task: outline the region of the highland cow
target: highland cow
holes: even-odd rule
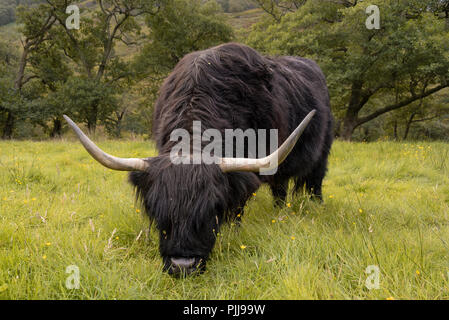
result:
[[[93,144],[69,118],[65,117],[89,153],[103,165],[114,170],[131,171],[129,178],[150,219],[154,221],[160,236],[159,247],[165,270],[174,275],[186,274],[205,270],[207,260],[214,246],[221,225],[227,221],[238,219],[242,216],[245,204],[262,183],[267,183],[270,187],[276,203],[280,204],[286,199],[289,181],[293,178],[294,184],[293,194],[302,191],[304,187],[317,199],[322,198],[322,182],[327,170],[328,157],[333,139],[333,124],[328,91],[323,73],[314,61],[298,57],[265,57],[246,45],[230,43],[187,55],[180,61],[161,87],[159,97],[155,105],[153,136],[157,144],[159,156],[145,159],[126,159],[113,157],[105,153]],[[202,130],[213,128],[223,132],[227,129],[277,129],[280,148],[266,158],[251,158],[248,154],[243,158],[228,155],[211,164],[174,164],[169,154],[176,143],[170,137],[173,131],[180,128],[192,132],[192,121],[201,121]],[[279,160],[274,175],[260,175],[260,169],[268,166],[273,156]]]

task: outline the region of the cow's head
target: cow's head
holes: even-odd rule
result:
[[[204,270],[206,262],[213,247],[222,222],[231,217],[226,214],[239,206],[243,206],[246,201],[259,186],[259,180],[256,175],[248,173],[233,173],[225,174],[218,166],[201,164],[197,165],[174,165],[168,156],[159,156],[148,160],[149,166],[145,172],[131,172],[130,177],[131,183],[136,187],[139,198],[141,199],[150,218],[158,228],[160,237],[159,248],[164,264],[164,269],[171,274],[188,273]],[[235,179],[231,179],[238,175],[239,184],[235,186]]]
[[[249,173],[269,168],[273,163],[280,165],[291,151],[314,115],[314,110],[305,119],[279,149],[269,156],[261,159],[220,158],[217,164],[208,165],[204,164],[175,164],[169,155],[162,154],[156,157],[143,159],[135,158],[118,158],[105,153],[94,144],[76,125],[69,117],[63,116],[75,132],[86,150],[99,162],[106,167],[114,170],[125,171],[131,171],[130,180],[137,190],[137,194],[143,203],[146,211],[152,221],[154,221],[159,231],[160,239],[160,253],[163,259],[165,270],[174,275],[188,274],[205,269],[207,259],[214,246],[217,234],[223,221],[230,217],[229,213],[237,214],[239,208],[243,207],[247,200],[258,187],[260,182],[256,175]]]

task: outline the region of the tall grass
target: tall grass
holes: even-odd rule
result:
[[[289,199],[283,209],[273,208],[271,195],[265,186],[248,202],[242,226],[226,225],[219,235],[205,274],[185,279],[175,279],[162,272],[156,230],[147,231],[149,223],[134,200],[133,191],[123,173],[110,171],[100,166],[75,142],[13,142],[0,142],[0,298],[5,299],[395,299],[449,299],[449,145],[442,143],[411,144],[383,142],[369,144],[336,142],[332,151],[329,173],[324,186],[325,202],[321,204],[311,201],[305,195]],[[157,154],[151,143],[107,141],[99,144],[108,152],[121,156],[145,157]],[[80,290],[66,289],[66,267],[77,265],[80,271]],[[380,268],[380,289],[369,290],[365,284],[368,275],[365,271],[370,264]]]

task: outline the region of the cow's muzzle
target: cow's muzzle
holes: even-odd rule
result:
[[[203,272],[205,269],[205,263],[204,259],[198,258],[183,258],[171,257],[165,267],[166,271],[171,275],[178,277],[180,277]]]

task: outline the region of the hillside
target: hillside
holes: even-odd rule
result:
[[[0,26],[6,25],[15,21],[16,20],[15,11],[16,7],[20,5],[33,5],[38,4],[45,1],[41,0],[1,0],[0,3]]]
[[[251,9],[239,12],[225,13],[229,24],[234,30],[236,34],[236,41],[243,42],[245,37],[250,31],[250,27],[255,23],[256,23],[263,13],[261,9],[255,8],[257,9]],[[20,47],[20,38],[19,25],[13,21],[6,24],[0,24],[0,28],[1,40],[8,42],[15,42]],[[118,42],[115,49],[118,56],[131,58],[140,48],[136,46],[126,46],[123,42]],[[149,31],[145,24],[145,20],[142,18],[137,18],[138,23],[142,29],[144,34]],[[85,1],[81,4],[86,8],[91,8],[93,4],[93,1]]]
[[[244,42],[245,37],[249,34],[252,25],[259,21],[263,13],[262,9],[257,8],[253,9],[246,10],[241,12],[227,13],[226,14],[228,18],[228,22],[234,29],[236,33],[236,37],[238,41]]]

